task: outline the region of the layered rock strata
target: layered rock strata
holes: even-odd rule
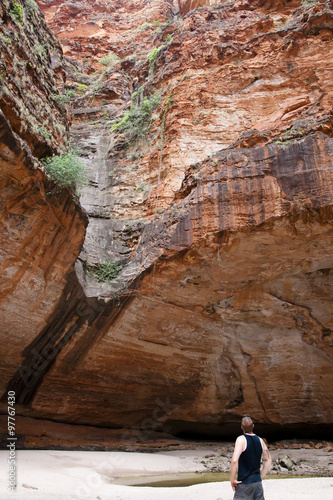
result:
[[[224,153],[204,164],[190,190],[184,183],[184,198],[160,220],[147,225],[130,266],[133,270],[155,256],[168,255],[168,260],[152,268],[117,321],[106,314],[99,322],[99,333],[94,327],[85,329],[59,354],[54,367],[46,376],[32,403],[39,415],[49,417],[54,404],[58,407],[57,416],[81,423],[94,422],[102,426],[139,426],[154,415],[153,425],[160,429],[185,430],[189,422],[211,424],[228,423],[247,409],[258,421],[273,424],[328,423],[330,418],[330,398],[327,388],[331,385],[332,298],[326,295],[332,280],[332,210],[325,200],[332,196],[332,164],[327,159],[332,151],[332,141],[321,133],[286,147],[275,146]],[[70,382],[64,407],[65,374],[71,373]],[[257,192],[257,199],[250,195],[246,204],[243,194]],[[70,395],[75,386],[76,398]],[[158,411],[161,402],[165,411]]]
[[[44,19],[36,3],[32,0],[25,2],[12,2],[1,0],[0,5],[1,30],[0,43],[0,72],[1,78],[0,107],[10,124],[12,130],[28,144],[34,156],[38,158],[52,154],[59,150],[64,143],[68,121],[65,109],[60,105],[58,87],[63,81],[65,77],[63,66],[61,46],[46,24]]]
[[[18,368],[25,382],[31,380],[32,372],[22,367],[25,349],[30,343],[35,344],[41,331],[45,328],[62,295],[83,242],[87,218],[69,191],[57,192],[56,187],[46,176],[38,159],[43,156],[62,151],[65,146],[65,134],[68,123],[66,110],[59,105],[57,84],[63,80],[62,53],[59,43],[47,26],[35,2],[12,2],[0,1],[1,41],[0,146],[1,266],[0,278],[1,356],[0,376],[1,394],[5,397],[5,391]],[[56,355],[68,339],[58,335],[49,337],[49,344],[56,346],[51,354],[51,349],[43,352],[43,357],[32,355],[32,365],[44,370],[52,364]]]
[[[333,11],[331,2],[272,1],[182,2],[81,2],[81,8],[57,0],[39,2],[53,31],[60,37],[67,60],[67,79],[62,92],[73,91],[71,136],[81,149],[91,180],[81,201],[90,218],[83,250],[75,268],[80,285],[73,276],[38,339],[26,341],[22,365],[10,377],[17,390],[22,415],[82,424],[180,433],[188,430],[225,435],[235,431],[240,415],[250,413],[267,431],[282,428],[300,433],[332,423],[332,203],[333,197],[331,80]],[[33,366],[49,346],[54,353],[48,330],[54,339],[73,332],[43,372]],[[93,272],[99,265],[112,261],[123,267],[114,281],[101,283]],[[36,374],[27,384],[20,375],[23,369]],[[37,356],[32,356],[37,341]]]

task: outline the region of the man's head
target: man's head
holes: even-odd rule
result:
[[[247,433],[252,432],[254,425],[254,424],[250,416],[249,415],[245,415],[242,419],[241,424],[241,428],[243,429],[244,433]]]

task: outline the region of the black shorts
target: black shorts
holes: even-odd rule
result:
[[[236,485],[235,495],[234,496],[234,500],[265,500],[263,490],[262,483],[263,482],[259,481],[254,483],[249,484],[245,484],[239,483],[241,484]]]

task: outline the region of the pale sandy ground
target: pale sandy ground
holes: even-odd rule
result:
[[[118,477],[166,474],[201,471],[205,470],[201,460],[206,450],[188,450],[170,452],[146,453],[110,452],[52,451],[24,450],[17,452],[16,459],[18,488],[15,493],[7,491],[8,451],[0,451],[0,500],[58,500],[62,499],[119,500],[232,500],[233,495],[229,482],[214,482],[185,487],[162,488],[130,486],[111,484]],[[264,485],[266,500],[333,500],[333,477],[320,478],[288,479],[269,479],[264,481]]]

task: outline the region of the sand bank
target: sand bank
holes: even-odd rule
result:
[[[146,476],[166,475],[178,473],[203,472],[205,468],[201,459],[206,450],[189,450],[153,453],[103,452],[18,450],[16,456],[17,478],[17,488],[15,493],[8,491],[8,451],[0,451],[0,469],[1,473],[0,496],[1,500],[63,500],[71,499],[122,500],[181,500],[232,500],[233,495],[229,482],[215,482],[183,487],[164,488],[132,486],[126,486],[113,483],[121,481],[121,477]],[[263,482],[267,500],[331,500],[333,496],[333,476],[324,478],[280,479],[268,479]]]

